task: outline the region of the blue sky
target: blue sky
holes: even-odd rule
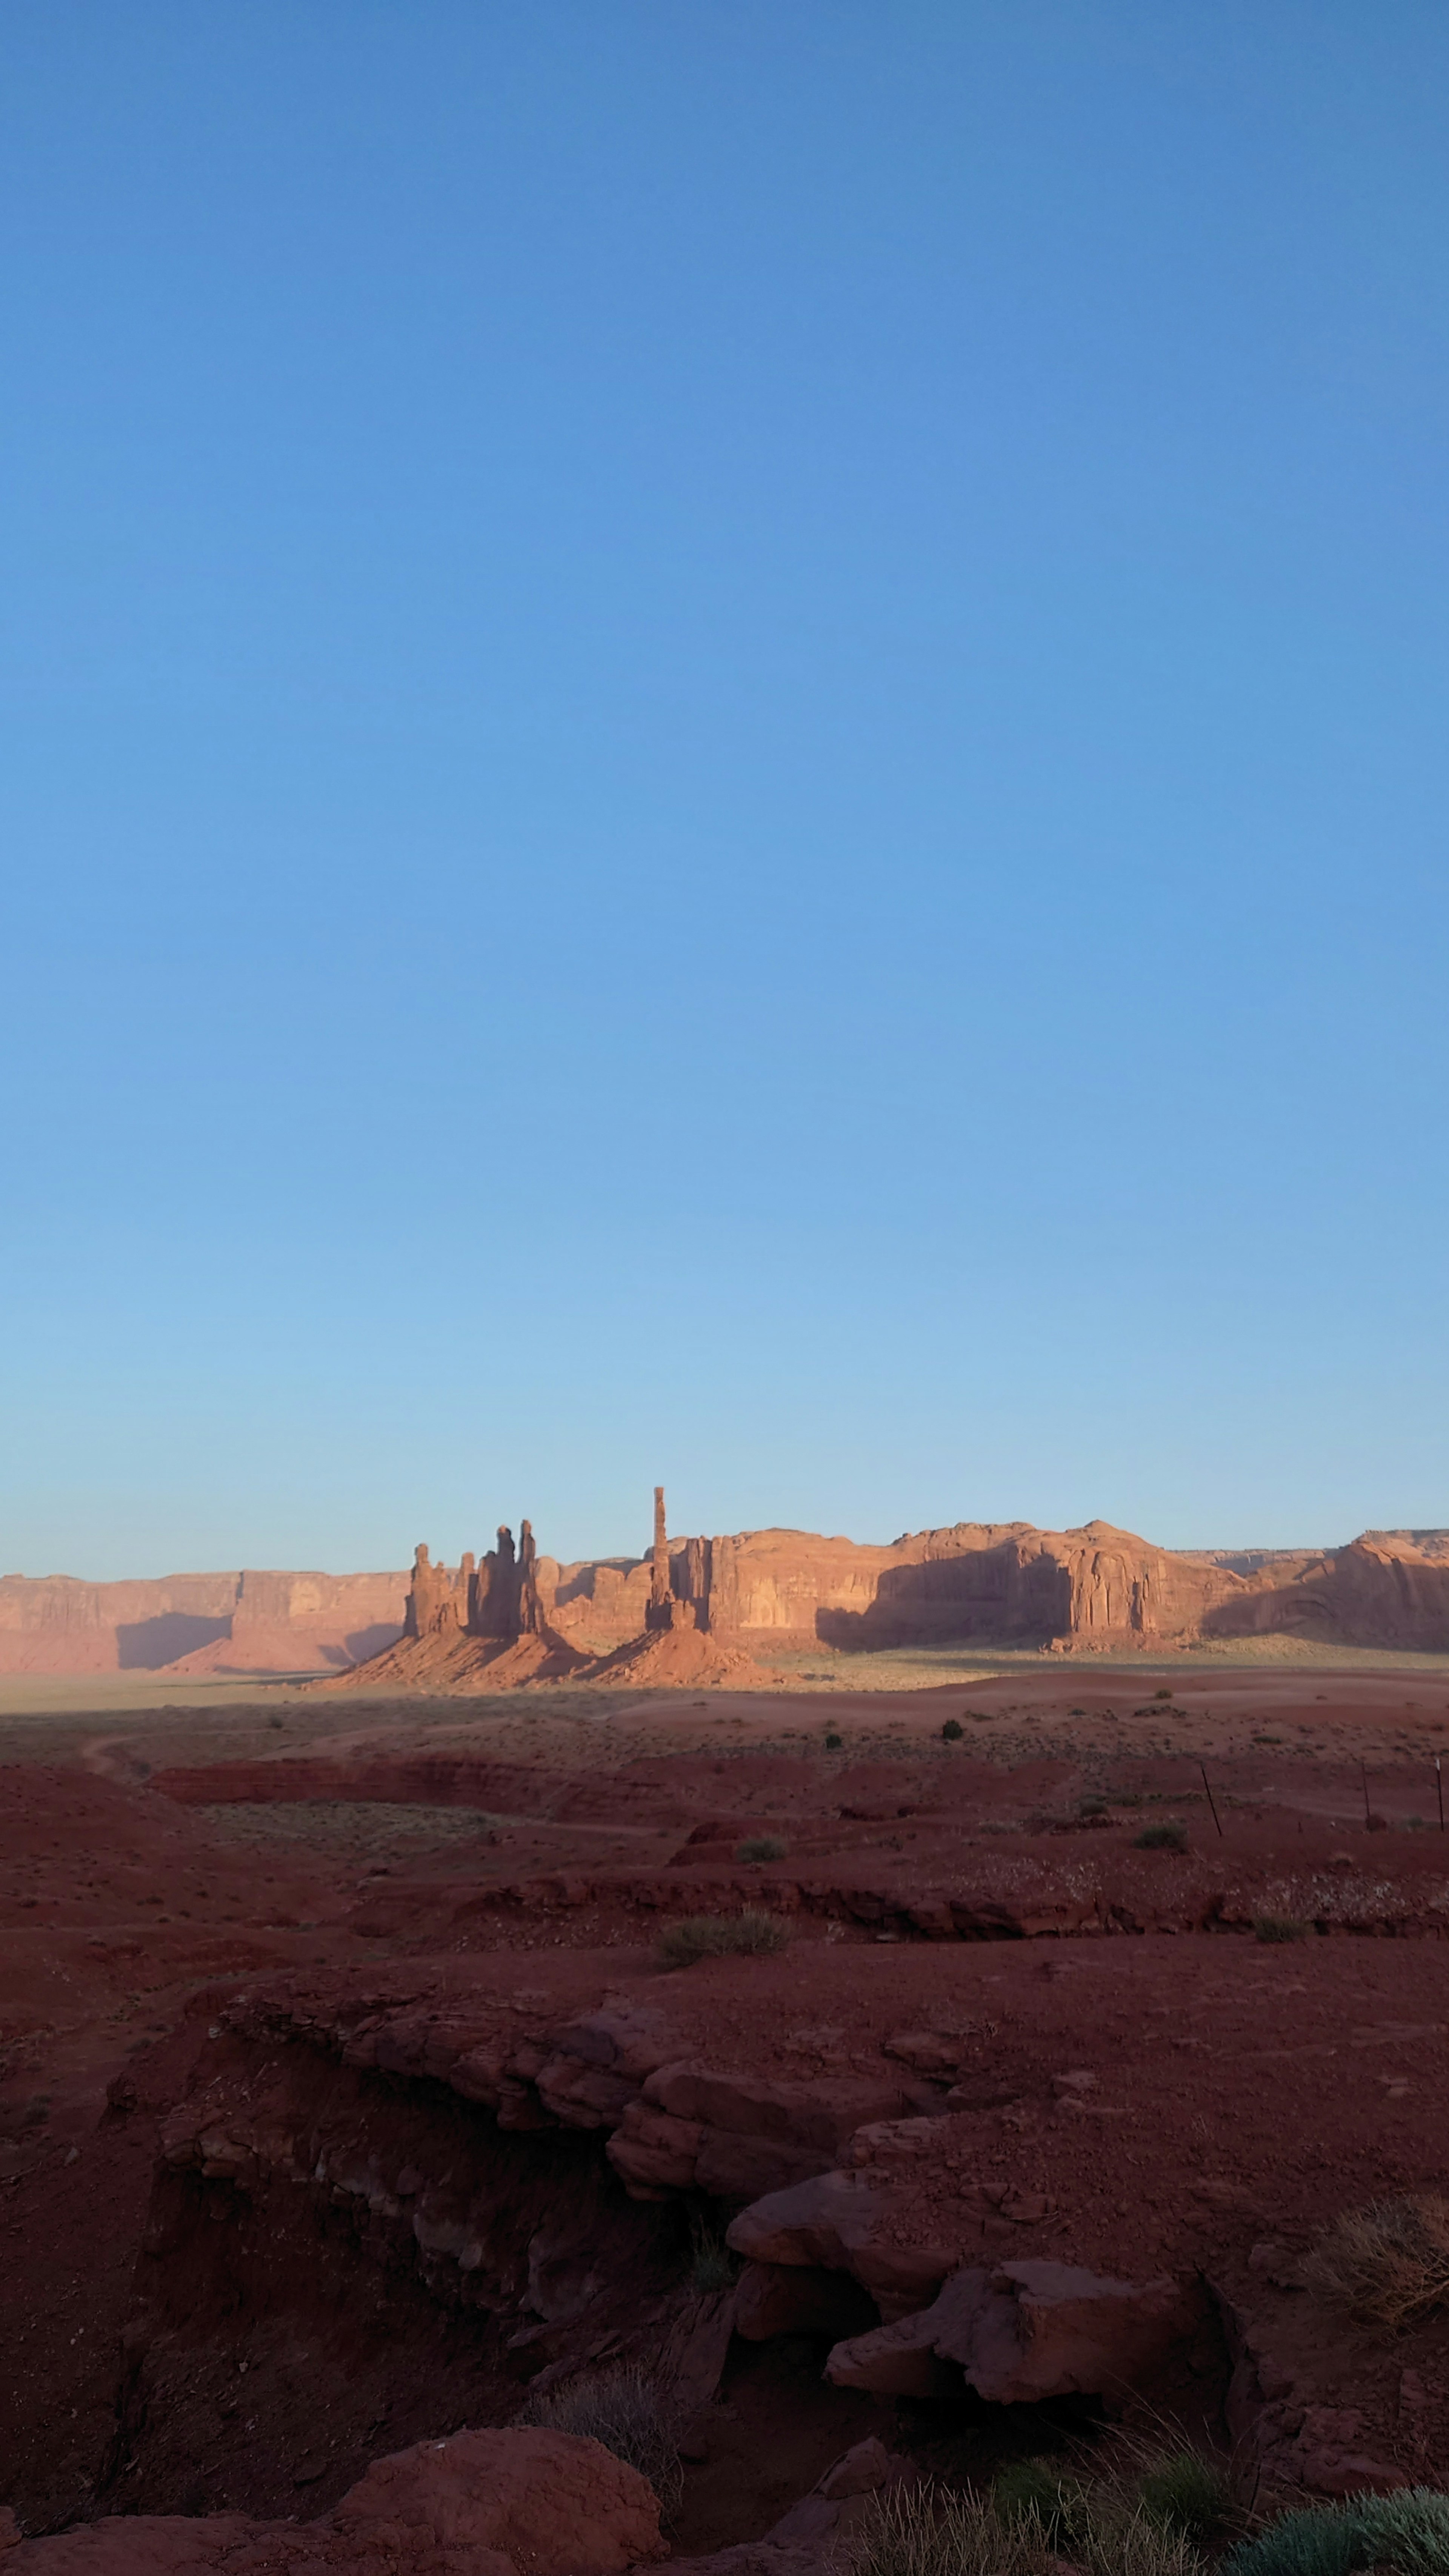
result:
[[[1112,1519],[1174,1545],[1291,1543],[1449,1518],[1445,1332],[1445,929],[1449,20],[1438,1],[828,0],[310,0],[15,0],[0,29],[0,911],[5,969],[0,1567],[113,1575],[219,1565],[401,1565],[420,1536],[450,1557],[524,1511],[558,1554],[642,1547],[656,1478],[679,1529],[791,1524],[878,1538],[955,1518]]]

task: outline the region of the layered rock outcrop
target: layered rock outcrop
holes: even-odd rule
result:
[[[67,1577],[0,1577],[0,1671],[87,1672],[131,1667],[201,1671],[338,1670],[380,1654],[400,1638],[434,1641],[435,1686],[464,1687],[476,1656],[445,1672],[437,1650],[470,1638],[494,1649],[534,1642],[512,1679],[557,1679],[651,1637],[712,1637],[723,1653],[764,1658],[798,1647],[879,1648],[954,1642],[1088,1651],[1175,1649],[1205,1640],[1280,1634],[1345,1645],[1449,1652],[1449,1530],[1370,1532],[1336,1550],[1172,1552],[1100,1520],[1060,1533],[1024,1524],[955,1524],[876,1545],[778,1528],[669,1541],[657,1489],[655,1538],[648,1556],[562,1562],[538,1551],[529,1521],[499,1529],[493,1549],[447,1568],[420,1545],[411,1575],[221,1574],[95,1585]],[[407,1685],[410,1658],[370,1676]],[[620,1679],[647,1680],[631,1663]]]

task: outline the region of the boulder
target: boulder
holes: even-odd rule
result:
[[[734,2250],[751,2259],[770,2264],[819,2266],[849,2272],[870,2294],[888,2320],[920,2307],[959,2263],[958,2249],[937,2246],[893,2244],[887,2233],[891,2204],[888,2192],[876,2190],[864,2174],[835,2170],[761,2197],[732,2221],[727,2240]]]
[[[113,2517],[46,2539],[23,2541],[7,2555],[6,2576],[364,2576],[537,2576],[621,2576],[624,2569],[668,2554],[659,2536],[659,2504],[643,2478],[594,2442],[538,2428],[467,2432],[419,2445],[377,2461],[329,2514],[310,2524],[258,2521],[242,2515]]]
[[[995,2403],[1028,2403],[1076,2392],[1107,2396],[1124,2392],[1151,2375],[1175,2346],[1191,2340],[1204,2322],[1208,2306],[1202,2287],[1165,2276],[1142,2284],[1105,2279],[1077,2266],[1027,2261],[994,2269],[962,2268],[948,2280],[931,2307],[835,2346],[825,2371],[832,2383],[899,2396],[927,2397],[941,2394],[955,2364],[978,2394]]]

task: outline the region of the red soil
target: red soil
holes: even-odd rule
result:
[[[1294,2282],[1316,2226],[1387,2191],[1443,2187],[1449,2024],[1440,1991],[1449,1884],[1431,1757],[1447,1713],[1437,1677],[1200,1673],[1154,1705],[1145,1679],[1052,1672],[973,1685],[964,1744],[939,1736],[968,1695],[651,1698],[612,1713],[319,1706],[204,1723],[173,1713],[5,1770],[0,1808],[0,2277],[15,2359],[0,2406],[7,2493],[28,2532],[124,2511],[316,2512],[401,2442],[511,2416],[530,2377],[638,2349],[713,2405],[681,2527],[690,2547],[754,2537],[864,2431],[924,2457],[941,2419],[821,2379],[828,2344],[931,2297],[952,2266],[1064,2262],[1119,2281],[1210,2281],[1217,2343],[1199,2354],[1200,2408],[1213,2417],[1236,2357],[1234,2421],[1282,2483],[1426,2474],[1449,2441],[1449,2382],[1437,2323],[1397,2342],[1344,2328]],[[832,2327],[742,2343],[689,2285],[689,2230],[832,2167],[872,2183],[870,2244],[821,2277],[818,2255],[785,2254]],[[654,1954],[660,1919],[748,1903],[783,1917],[789,1950],[663,1973]],[[1137,1848],[1144,1820],[1183,1818],[1187,1851]],[[770,1831],[789,1846],[778,1862],[740,1864],[736,1843]],[[1279,1947],[1252,1939],[1255,1916],[1320,1927]],[[978,2399],[974,2441],[999,2438]]]

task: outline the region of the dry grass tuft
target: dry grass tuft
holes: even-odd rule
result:
[[[683,2474],[673,2411],[654,2381],[637,2367],[621,2365],[608,2370],[582,2374],[563,2387],[529,2400],[517,2422],[591,2439],[643,2475],[656,2494],[666,2519],[677,2511],[683,2491]]]
[[[850,2545],[850,2576],[1060,2576],[1063,2560],[1036,2507],[1023,2503],[1005,2515],[977,2496],[943,2493],[928,2484],[876,2497]],[[1086,2576],[1204,2576],[1204,2562],[1186,2535],[1166,2528],[1140,2509],[1124,2510],[1103,2496],[1100,2515],[1092,2508],[1072,2538],[1070,2563]]]
[[[1449,2201],[1434,2195],[1415,2195],[1378,2202],[1358,2211],[1344,2212],[1324,2233],[1302,2269],[1305,2283],[1317,2296],[1362,2321],[1402,2331],[1449,2298]]]
[[[745,1908],[737,1917],[705,1916],[685,1917],[667,1927],[660,1938],[659,1953],[666,1967],[683,1968],[704,1958],[732,1955],[776,1955],[788,1945],[789,1930],[773,1916],[757,1909]]]

